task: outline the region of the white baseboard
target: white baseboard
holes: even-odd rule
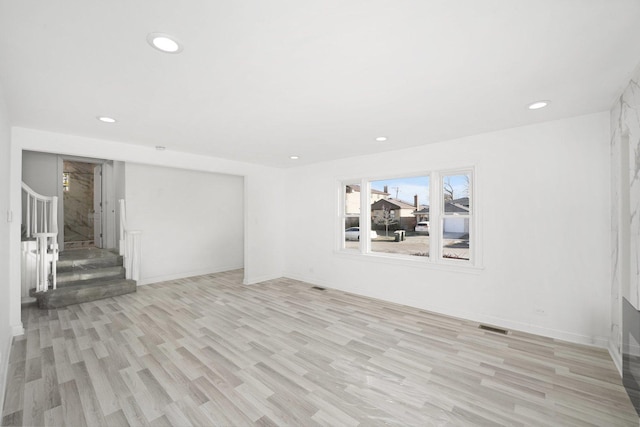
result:
[[[7,383],[8,368],[10,355],[11,345],[13,341],[13,336],[9,336],[5,343],[1,343],[0,352],[0,414],[3,414],[4,408],[4,400]]]
[[[278,278],[284,277],[281,274],[279,275],[269,275],[257,276],[248,278],[246,275],[242,283],[245,285],[252,285],[263,282],[271,280],[280,279]]]
[[[142,286],[155,283],[161,282],[181,279],[191,277],[224,272],[234,270],[241,269],[244,267],[241,265],[235,265],[231,266],[215,267],[217,268],[199,270],[167,275],[158,276],[141,278],[137,283],[138,286]]]
[[[15,325],[12,326],[12,334],[13,336],[17,336],[24,335],[25,331],[24,330],[23,324],[20,322],[19,324]]]

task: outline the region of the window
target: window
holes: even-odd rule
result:
[[[441,256],[447,259],[470,260],[470,232],[471,204],[470,193],[471,175],[468,173],[448,174],[442,175],[442,191],[441,216],[442,220],[441,233]]]
[[[345,184],[342,189],[343,201],[342,230],[345,230],[344,235],[342,240],[344,249],[359,249],[360,231],[360,219],[361,205],[360,184],[352,184]]]
[[[373,180],[367,179],[353,180],[341,184],[342,195],[340,228],[342,249],[365,255],[369,254],[417,260],[438,264],[474,265],[475,225],[475,206],[472,210],[473,181],[474,177],[473,168],[451,171],[434,171],[413,176]]]
[[[396,254],[408,256],[429,256],[429,230],[415,230],[418,222],[429,222],[429,208],[430,178],[427,174],[421,176],[370,181],[371,216],[371,224],[372,230],[376,231],[377,237],[371,241],[370,250],[374,252]]]

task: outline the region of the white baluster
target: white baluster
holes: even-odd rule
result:
[[[26,229],[27,227],[26,233],[26,237],[29,238],[31,237],[31,214],[30,216],[31,208],[31,195],[27,193],[27,199],[26,203],[27,207],[27,215],[25,220],[26,222]]]
[[[48,229],[48,225],[47,210],[48,202],[44,201],[42,204],[43,212],[43,230],[46,234],[49,230]]]
[[[33,211],[32,215],[33,221],[33,232],[34,234],[38,232],[37,223],[38,211],[37,213],[38,206],[37,199],[34,198],[33,201]]]

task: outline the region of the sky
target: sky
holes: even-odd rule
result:
[[[430,180],[429,176],[418,176],[416,177],[409,177],[402,178],[371,181],[371,188],[384,192],[384,186],[387,185],[390,197],[399,199],[410,204],[414,204],[414,195],[418,195],[420,205],[429,205],[429,184]],[[454,198],[464,197],[468,196],[467,184],[465,179],[465,175],[445,175],[442,182],[449,182],[453,188],[454,192]]]

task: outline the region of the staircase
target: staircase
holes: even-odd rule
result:
[[[55,308],[136,292],[136,281],[125,279],[125,270],[123,266],[123,257],[116,252],[109,250],[92,248],[90,249],[79,249],[60,252],[56,267],[56,289],[49,288],[46,292],[36,292],[35,288],[30,290],[30,296],[35,297],[40,308],[44,309]]]

